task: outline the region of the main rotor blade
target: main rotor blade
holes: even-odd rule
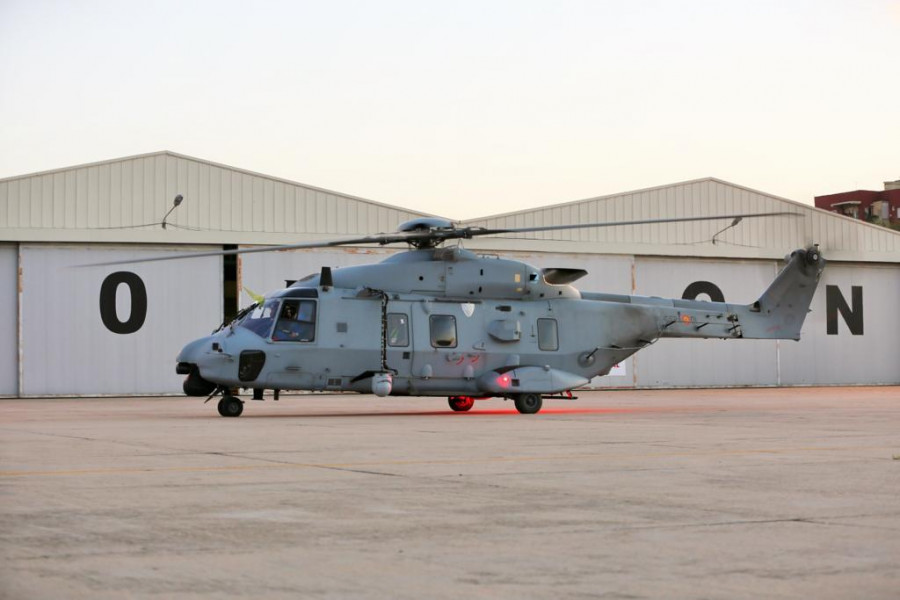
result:
[[[191,253],[173,254],[147,258],[114,261],[76,265],[76,267],[87,267],[129,264],[175,260],[193,258],[234,255],[298,249],[308,249],[360,244],[378,244],[382,245],[409,241],[429,237],[428,233],[412,232],[401,232],[392,234],[381,234],[356,238],[286,245],[271,246]]]
[[[741,219],[780,216],[790,216],[797,217],[802,215],[798,213],[786,212],[770,212],[766,213],[735,214],[700,217],[687,217],[626,221],[622,221],[546,226],[540,226],[520,228],[489,229],[481,228],[471,228],[471,236],[478,236],[508,233],[522,233],[576,229],[655,224],[733,219]]]
[[[489,229],[480,227],[449,228],[379,234],[355,238],[317,242],[193,253],[173,254],[147,258],[76,265],[80,267],[105,266],[175,260],[193,258],[235,255],[286,250],[334,247],[347,245],[370,244],[384,245],[394,243],[425,241],[443,241],[455,239],[469,239],[480,236],[515,233],[523,233],[577,229],[703,221],[744,219],[780,216],[803,216],[798,213],[783,212],[736,214],[698,217],[688,217],[607,222],[516,228]]]

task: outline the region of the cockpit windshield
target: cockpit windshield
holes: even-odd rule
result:
[[[262,306],[257,306],[241,318],[237,324],[264,338],[268,336],[274,324],[280,301],[277,299],[266,300]]]

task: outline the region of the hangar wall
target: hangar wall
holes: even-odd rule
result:
[[[182,378],[174,373],[175,355],[185,343],[214,329],[222,321],[222,257],[208,257],[167,263],[145,263],[126,266],[77,267],[91,263],[142,258],[178,251],[197,251],[185,248],[95,247],[84,245],[22,244],[20,249],[22,265],[22,375],[19,394],[23,396],[132,395],[181,392]]]
[[[223,262],[218,258],[74,270],[70,265],[181,250],[216,250],[227,244],[288,244],[393,230],[400,222],[426,214],[168,152],[158,152],[0,180],[0,320],[0,395],[72,395],[180,393],[181,379],[172,370],[175,355],[184,343],[210,331],[222,319]],[[727,223],[710,221],[546,232],[512,238],[474,238],[464,245],[477,252],[507,255],[541,267],[586,268],[590,273],[576,284],[582,290],[681,297],[691,283],[707,282],[729,302],[749,302],[756,298],[777,272],[780,259],[788,252],[815,240],[830,262],[816,296],[800,342],[692,340],[664,340],[628,359],[615,374],[592,382],[599,387],[650,387],[743,385],[900,384],[900,333],[895,314],[900,301],[900,234],[717,179],[706,178],[468,221],[464,224],[499,228],[769,211],[797,215],[743,221],[740,226],[719,232]],[[397,250],[382,248],[331,248],[242,256],[239,280],[256,293],[266,292],[328,266],[337,267],[378,261]],[[146,313],[140,327],[125,332],[134,312],[136,277],[146,289]],[[184,193],[185,203],[171,215],[167,230],[157,222],[170,206],[175,193]],[[243,292],[241,306],[251,303]],[[22,267],[21,293],[17,272]]]
[[[17,275],[18,265],[17,246],[13,244],[2,244],[0,248],[0,316],[0,380],[0,396],[12,396],[18,393],[18,334],[17,330],[18,294],[18,286]]]
[[[799,343],[781,342],[781,385],[830,385],[859,383],[882,384],[900,384],[900,326],[896,315],[900,304],[900,265],[832,264],[826,270],[813,301],[810,314],[802,331],[802,338]]]

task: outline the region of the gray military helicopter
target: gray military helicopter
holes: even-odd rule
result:
[[[192,257],[346,245],[406,243],[412,248],[376,264],[323,270],[262,298],[211,334],[187,344],[177,356],[176,373],[186,375],[183,388],[189,396],[221,396],[217,409],[222,416],[237,417],[244,412],[238,389],[253,389],[254,399],[262,399],[264,390],[274,390],[276,400],[281,390],[349,391],[386,396],[446,396],[453,411],[470,411],[476,399],[495,398],[512,399],[520,414],[538,413],[545,398],[572,398],[572,391],[660,338],[797,339],[826,262],[815,245],[793,251],[775,280],[756,301],[747,305],[578,291],[572,284],[587,273],[573,268],[536,268],[520,261],[481,256],[458,246],[441,247],[444,242],[488,235],[674,222],[731,219],[733,225],[750,217],[799,216],[793,213],[750,214],[504,229],[461,227],[441,218],[418,218],[400,225],[397,232],[346,240],[196,254]],[[146,259],[130,263],[188,257],[181,256]]]

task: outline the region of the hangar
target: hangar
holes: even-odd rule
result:
[[[326,266],[333,268],[376,261],[398,250],[383,248],[334,248],[245,255],[234,260],[216,257],[129,266],[83,268],[78,265],[177,252],[304,242],[394,230],[399,222],[430,215],[165,151],[9,178],[0,180],[0,312],[0,396],[180,394],[182,378],[174,373],[174,356],[184,343],[209,332],[241,306],[251,303],[247,290],[264,293]],[[472,220],[465,224],[505,227],[782,211],[799,214],[798,218],[748,220],[731,228],[720,222],[684,223],[538,233],[515,238],[480,238],[466,242],[467,248],[486,254],[505,254],[539,266],[585,268],[590,274],[576,284],[582,290],[673,297],[696,297],[744,303],[754,301],[777,273],[781,259],[792,250],[816,241],[829,261],[799,341],[664,340],[634,356],[592,386],[634,388],[728,386],[900,384],[900,333],[895,314],[900,302],[900,233],[713,178],[707,178]],[[186,201],[162,222],[177,193]]]

